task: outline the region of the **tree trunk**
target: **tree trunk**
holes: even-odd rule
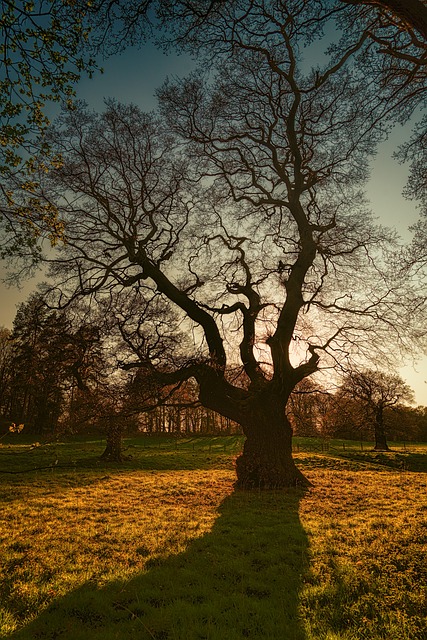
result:
[[[108,424],[106,438],[106,447],[100,459],[116,462],[123,462],[122,443],[122,427],[119,421],[112,417],[108,419]]]
[[[292,456],[292,429],[286,416],[284,408],[281,402],[276,404],[272,398],[267,404],[261,397],[252,403],[250,418],[245,418],[241,423],[246,438],[243,451],[236,462],[237,482],[236,487],[246,489],[274,489],[286,487],[307,486],[311,484],[307,479],[296,467]]]
[[[293,387],[276,390],[271,383],[260,389],[246,390],[234,387],[219,377],[207,376],[199,381],[199,399],[203,407],[214,411],[240,425],[246,438],[242,454],[236,459],[237,488],[248,489],[277,489],[286,487],[309,486],[311,482],[296,468],[292,455],[292,429],[285,412],[286,404]]]
[[[390,451],[387,443],[384,425],[383,416],[383,412],[382,408],[378,408],[375,415],[375,444],[374,451]]]

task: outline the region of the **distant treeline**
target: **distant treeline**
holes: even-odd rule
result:
[[[167,389],[160,386],[142,369],[122,375],[117,367],[117,360],[111,358],[111,342],[105,341],[100,326],[92,320],[78,323],[66,313],[50,310],[39,296],[33,296],[17,311],[13,331],[0,327],[0,427],[4,434],[12,424],[17,428],[23,424],[25,432],[40,435],[58,433],[113,432],[118,435],[133,432],[183,434],[242,434],[241,425],[199,404],[197,384],[191,380]],[[302,381],[295,389],[287,406],[287,413],[295,435],[369,440],[373,435],[379,414],[388,439],[427,442],[427,407],[410,407],[411,392],[399,377],[370,371],[353,372],[343,379],[342,385],[332,394],[309,379]],[[247,385],[243,372],[235,370],[229,374],[235,384]],[[363,383],[369,384],[369,394],[363,395]]]

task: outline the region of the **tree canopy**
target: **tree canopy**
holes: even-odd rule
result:
[[[89,54],[89,29],[86,21],[91,3],[86,1],[62,0],[43,0],[23,2],[12,0],[2,0],[0,8],[0,54],[2,65],[0,84],[0,173],[2,180],[0,191],[0,230],[2,234],[2,246],[0,252],[1,258],[26,257],[33,261],[39,257],[38,237],[47,234],[53,243],[62,237],[62,226],[54,209],[45,207],[34,197],[27,203],[22,197],[22,189],[31,195],[34,190],[34,162],[38,159],[45,171],[59,160],[50,153],[43,134],[50,121],[49,112],[55,102],[66,102],[71,108],[76,84],[82,72],[92,73],[96,67],[94,59]]]
[[[321,0],[310,4],[295,0],[282,8],[274,2],[244,1],[233,2],[146,0],[130,3],[123,0],[40,0],[33,2],[18,3],[13,0],[4,0],[1,7],[1,45],[4,74],[0,87],[1,138],[0,161],[5,179],[1,194],[2,257],[29,257],[39,259],[39,237],[47,234],[53,243],[63,236],[62,224],[54,209],[44,207],[33,197],[29,206],[21,198],[22,187],[32,193],[34,176],[22,178],[18,183],[5,177],[25,160],[26,169],[32,170],[36,148],[43,148],[46,170],[50,164],[46,138],[34,134],[42,133],[49,122],[49,104],[58,100],[72,106],[76,83],[82,72],[92,73],[96,67],[95,59],[124,49],[131,44],[141,44],[148,37],[154,37],[160,46],[185,48],[193,54],[215,56],[235,46],[239,46],[239,25],[250,22],[252,16],[279,10],[278,20],[293,20],[293,16],[303,16],[299,31],[302,47],[322,33],[343,32],[343,38],[337,48],[339,56],[352,50],[362,39],[371,44],[358,59],[359,66],[368,77],[375,78],[378,90],[389,95],[389,116],[406,120],[425,97],[426,43],[426,7],[421,1]],[[415,169],[410,184],[420,179]],[[401,156],[409,158],[413,144]],[[419,134],[415,147],[423,140]]]
[[[1,169],[18,166],[22,160],[21,149],[25,148],[31,152],[36,140],[31,134],[38,134],[49,122],[45,109],[47,102],[71,99],[74,94],[75,84],[83,70],[92,70],[95,62],[83,54],[82,43],[88,39],[89,32],[83,23],[85,16],[84,4],[61,0],[30,2],[16,2],[12,0],[2,0],[0,52],[4,68],[0,93],[0,111]]]

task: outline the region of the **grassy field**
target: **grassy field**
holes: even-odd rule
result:
[[[3,439],[0,456],[0,638],[22,640],[134,640],[239,640],[250,638],[269,640],[426,640],[427,636],[426,548],[427,532],[427,445],[399,446],[388,454],[373,453],[367,445],[342,441],[329,443],[295,440],[295,458],[314,485],[308,491],[235,492],[233,462],[243,442],[238,436],[215,438],[138,438],[126,440],[127,461],[121,466],[99,462],[104,443],[94,437],[36,447],[22,435]]]

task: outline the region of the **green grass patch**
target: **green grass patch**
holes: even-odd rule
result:
[[[132,456],[121,466],[98,461],[105,443],[96,439],[78,439],[33,448],[28,441],[4,445],[0,451],[0,470],[25,472],[1,474],[0,557],[0,638],[18,640],[79,639],[234,640],[253,638],[272,640],[424,640],[427,636],[426,552],[427,532],[427,447],[397,448],[379,458],[369,449],[339,445],[323,452],[314,449],[294,453],[299,465],[314,484],[308,491],[235,492],[233,461],[241,448],[242,438],[231,436],[220,438],[130,438],[125,441],[126,454]]]
[[[105,447],[105,441],[101,438],[76,438],[51,442],[38,442],[20,435],[11,442],[12,436],[0,446],[0,473],[12,475],[25,473],[50,471],[55,472],[91,470],[117,470],[117,471],[145,469],[204,469],[223,467],[232,468],[232,459],[241,452],[243,444],[243,438],[239,436],[211,437],[188,437],[176,438],[172,437],[140,436],[124,438],[123,445],[125,459],[124,463],[119,464],[103,461],[100,457]]]

